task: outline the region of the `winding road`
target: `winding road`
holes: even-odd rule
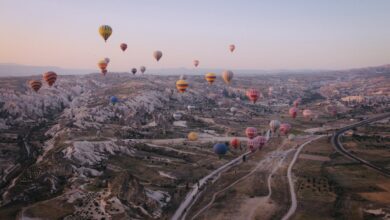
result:
[[[335,132],[335,133],[332,137],[331,142],[333,146],[338,152],[347,157],[351,159],[361,163],[377,171],[386,176],[390,177],[390,170],[375,165],[350,153],[349,151],[344,148],[340,141],[340,136],[346,132],[347,131],[356,127],[362,126],[376,121],[382,120],[386,118],[390,117],[390,113],[386,113],[369,119],[364,120],[359,122],[342,128]]]
[[[299,147],[295,153],[293,158],[290,164],[289,165],[287,172],[287,176],[288,180],[290,193],[291,199],[291,204],[289,209],[287,213],[283,216],[282,220],[287,220],[295,213],[297,206],[297,201],[296,196],[294,183],[292,179],[292,169],[298,157],[304,146],[305,146],[313,141],[325,136],[326,135],[320,135],[306,142],[299,146]]]

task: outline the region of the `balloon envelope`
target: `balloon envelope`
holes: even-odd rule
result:
[[[277,128],[278,130],[280,126],[280,121],[276,120],[271,120],[269,125],[272,132],[276,132]]]
[[[292,118],[296,118],[298,109],[295,107],[293,107],[289,109],[289,114]]]
[[[215,82],[216,76],[214,73],[207,73],[205,76],[206,81],[210,84],[209,85],[213,84],[214,80]]]
[[[235,46],[236,45],[233,44],[229,45],[229,49],[231,53],[232,52],[235,50]]]
[[[226,70],[222,72],[222,77],[225,82],[225,83],[229,84],[231,81],[234,75],[234,74],[233,72],[229,70]]]
[[[112,28],[109,26],[107,25],[103,25],[99,27],[99,33],[106,42],[107,40],[111,35],[112,33]]]
[[[227,153],[228,149],[227,145],[223,143],[218,143],[214,145],[213,148],[214,152],[218,155],[223,155]]]
[[[112,96],[110,97],[110,101],[112,104],[116,104],[118,102],[118,98],[116,96]]]
[[[279,131],[281,134],[286,135],[288,134],[291,128],[291,125],[287,123],[282,123],[280,126]]]
[[[196,141],[198,138],[198,134],[195,132],[190,132],[188,135],[188,140],[192,141]]]
[[[247,90],[246,95],[250,101],[254,104],[258,100],[259,96],[259,92],[255,89],[252,88],[252,89]]]
[[[304,118],[309,119],[311,119],[313,116],[313,112],[311,110],[307,109],[303,110],[302,114]]]
[[[38,80],[30,80],[28,83],[31,88],[36,92],[38,92],[38,91],[42,86],[42,82]]]
[[[158,61],[160,60],[162,56],[162,52],[158,50],[154,52],[153,55],[157,62]]]
[[[237,138],[233,138],[232,140],[231,138],[230,144],[233,148],[237,149],[240,145],[240,140]]]
[[[43,74],[43,78],[47,83],[50,87],[54,84],[57,78],[57,74],[55,72],[51,71],[50,71],[48,72],[47,72]]]
[[[146,67],[145,66],[141,66],[140,69],[141,73],[144,73],[146,71]]]
[[[249,127],[247,128],[246,128],[245,132],[246,136],[250,139],[254,138],[257,133],[257,129],[253,127]]]
[[[178,80],[176,83],[176,87],[179,92],[181,93],[185,92],[189,85],[188,84],[185,80]]]
[[[199,63],[199,60],[194,60],[193,63],[194,66],[197,67],[198,67]]]
[[[121,50],[124,51],[127,49],[127,44],[123,43],[121,43],[120,46]]]

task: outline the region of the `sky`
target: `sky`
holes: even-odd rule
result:
[[[109,71],[128,71],[133,67],[146,66],[150,68],[192,68],[192,60],[199,59],[201,68],[248,69],[341,69],[380,65],[390,63],[390,0],[325,0],[321,1],[303,0],[198,0],[194,1],[182,0],[0,0],[0,63],[11,63],[42,66],[57,66],[67,68],[95,69],[99,60],[107,56],[111,59]],[[104,24],[111,25],[113,33],[106,43],[98,34],[98,27]],[[160,50],[164,53],[160,62],[155,62],[152,56],[154,50]],[[123,53],[118,46],[123,42],[128,44],[128,49]],[[234,53],[229,52],[228,45],[233,43],[237,46]]]

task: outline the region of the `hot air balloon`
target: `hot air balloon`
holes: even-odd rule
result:
[[[257,140],[255,139],[248,139],[247,142],[247,147],[251,152],[255,152],[257,148]]]
[[[146,71],[146,67],[145,66],[142,66],[141,65],[140,70],[142,74]]]
[[[121,50],[124,52],[127,48],[127,44],[125,43],[121,43],[120,46]]]
[[[31,88],[36,92],[38,92],[38,91],[42,86],[42,82],[38,80],[30,80],[28,83]]]
[[[296,136],[293,134],[289,134],[288,136],[288,140],[291,141],[295,140]]]
[[[238,110],[236,107],[231,107],[230,110],[233,114],[233,117],[235,115]]]
[[[198,67],[199,63],[199,60],[194,60],[193,63],[194,66],[197,67]]]
[[[293,107],[289,109],[289,114],[292,118],[296,118],[297,114],[297,110],[298,111],[296,107]]]
[[[273,90],[274,90],[272,86],[270,86],[268,90],[268,96],[272,96],[273,92]]]
[[[157,50],[157,51],[154,52],[153,55],[157,62],[158,61],[160,60],[162,56],[162,52]]]
[[[57,74],[55,72],[51,71],[50,71],[48,72],[47,72],[43,74],[43,78],[47,83],[50,87],[54,84],[57,78]]]
[[[232,71],[228,70],[224,70],[222,73],[222,77],[226,84],[230,84],[231,79],[232,81],[233,75],[234,75]]]
[[[313,116],[313,112],[311,110],[307,109],[303,110],[302,114],[304,118],[309,119],[311,119]]]
[[[134,76],[136,74],[137,70],[136,68],[132,68],[131,71],[133,74]]]
[[[222,143],[218,143],[213,146],[213,150],[217,155],[222,156],[220,155],[224,155],[226,154],[228,150],[228,146],[226,144]]]
[[[108,69],[104,69],[102,71],[101,69],[101,73],[103,74],[104,77],[108,71],[106,70]]]
[[[214,80],[215,82],[216,76],[214,73],[207,73],[205,76],[206,81],[210,84],[209,85],[213,84]]]
[[[105,60],[100,60],[98,63],[98,67],[102,70],[106,69],[108,64],[107,63]]]
[[[118,102],[118,98],[115,96],[111,96],[110,98],[110,102],[114,105]]]
[[[271,120],[269,125],[272,132],[275,133],[280,126],[280,121],[276,120]]]
[[[291,128],[291,125],[287,123],[282,123],[279,128],[279,132],[283,135],[287,135],[289,132]]]
[[[258,144],[258,148],[260,151],[265,144],[266,144],[267,140],[265,137],[261,136],[258,136],[254,138],[257,139]]]
[[[262,136],[256,136],[256,137],[252,139],[248,139],[247,144],[248,148],[253,152],[254,152],[258,149],[261,149],[264,145],[266,143],[266,139]]]
[[[254,138],[257,133],[257,129],[253,127],[249,127],[247,128],[246,128],[245,132],[247,137],[250,139]]]
[[[106,25],[103,25],[99,27],[99,34],[102,36],[105,41],[105,43],[110,36],[111,36],[112,32],[112,28],[110,26]]]
[[[233,44],[229,45],[229,49],[231,53],[232,52],[235,50],[235,46],[236,45]]]
[[[232,140],[231,138],[230,144],[233,148],[237,149],[240,145],[240,140],[237,138],[233,138]]]
[[[185,92],[189,85],[188,84],[185,80],[178,80],[176,83],[176,87],[179,92],[181,93]]]
[[[257,99],[258,101],[259,94],[257,90],[252,88],[252,89],[247,90],[246,95],[253,104],[256,103]]]
[[[190,132],[188,135],[188,140],[192,141],[196,141],[198,138],[198,134],[195,132]]]
[[[104,58],[105,61],[108,65],[110,61],[110,59],[106,57],[107,58]]]
[[[182,117],[182,113],[178,112],[176,112],[173,114],[173,118],[176,120],[180,120]]]

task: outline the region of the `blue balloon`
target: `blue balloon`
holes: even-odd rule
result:
[[[111,96],[110,98],[110,102],[113,104],[117,103],[118,102],[118,98],[114,96]]]
[[[222,143],[218,143],[214,145],[213,148],[214,152],[219,155],[223,155],[227,153],[228,149],[228,146],[226,144]]]

